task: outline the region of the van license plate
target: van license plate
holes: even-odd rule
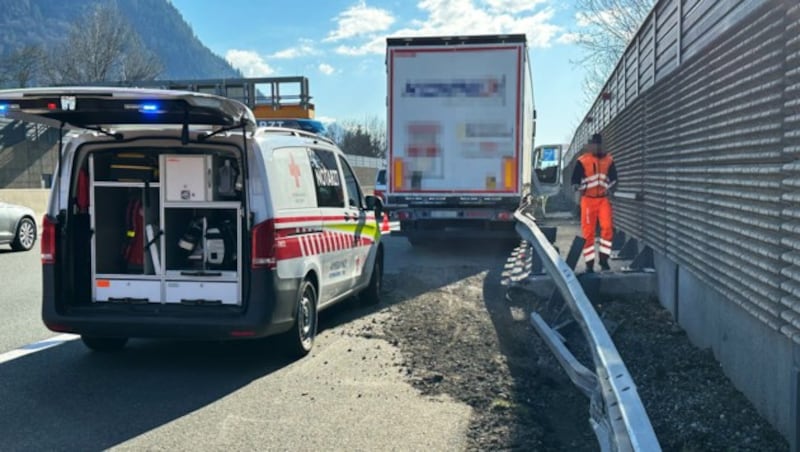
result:
[[[433,218],[457,218],[458,216],[458,212],[453,210],[442,210],[438,211],[434,210],[436,211],[431,211],[430,216]]]

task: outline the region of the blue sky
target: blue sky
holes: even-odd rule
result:
[[[571,62],[580,58],[582,52],[574,43],[576,28],[575,12],[569,2],[554,0],[312,0],[304,1],[242,0],[171,0],[194,30],[196,35],[213,51],[227,59],[247,76],[284,76],[303,75],[309,78],[318,117],[327,120],[362,120],[370,115],[385,118],[385,93],[384,41],[387,36],[527,33],[533,70],[535,103],[538,111],[537,144],[568,142],[574,127],[585,112],[582,88],[583,71]]]

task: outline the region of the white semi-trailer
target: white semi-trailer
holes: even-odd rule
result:
[[[388,123],[389,154],[388,158],[387,205],[401,222],[401,231],[414,245],[452,238],[479,237],[515,238],[513,213],[524,200],[531,196],[532,151],[535,132],[535,115],[531,75],[525,35],[493,35],[488,36],[406,38],[387,39]]]

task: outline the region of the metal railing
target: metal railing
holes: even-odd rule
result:
[[[551,349],[574,383],[590,400],[590,421],[603,451],[659,451],[660,447],[644,407],[639,397],[635,384],[603,323],[586,295],[572,270],[560,256],[536,224],[530,207],[523,207],[515,213],[517,224],[516,228],[521,237],[533,246],[541,259],[543,267],[552,278],[587,341],[595,368],[594,373],[582,365],[563,344],[560,338],[536,312],[531,317],[533,326]]]
[[[800,213],[797,190],[800,185],[800,5],[794,0],[729,0],[723,1],[659,0],[627,50],[573,137],[566,163],[572,165],[580,147],[591,133],[600,132],[618,167],[620,192],[631,195],[615,199],[615,225],[681,266],[768,327],[800,344]]]

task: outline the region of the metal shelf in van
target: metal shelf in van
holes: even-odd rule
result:
[[[239,209],[241,206],[241,202],[237,201],[164,201],[163,204],[164,209],[171,208],[180,208],[203,209]]]
[[[238,276],[237,271],[207,269],[203,271],[199,270],[195,271],[195,270],[186,269],[184,270],[166,270],[165,275],[166,279],[171,280],[200,281],[238,281]]]
[[[114,279],[137,280],[161,280],[161,276],[156,274],[151,275],[145,274],[137,274],[115,273],[99,273],[95,275],[95,280],[110,280]]]
[[[123,182],[117,181],[93,181],[93,186],[96,187],[126,188],[145,188],[145,182],[137,182],[127,181]],[[146,185],[151,188],[160,188],[160,182],[153,182]]]

